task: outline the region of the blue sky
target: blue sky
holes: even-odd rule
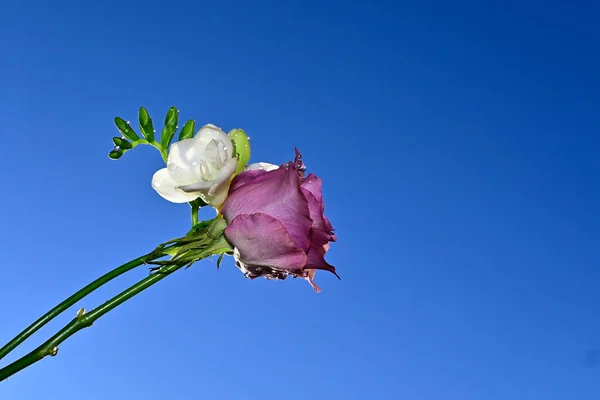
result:
[[[598,7],[591,2],[360,2],[325,1],[247,2],[68,2],[4,1],[0,18],[0,102],[4,168],[0,214],[0,247],[3,258],[0,286],[0,342],[7,340],[64,297],[106,271],[189,229],[189,207],[167,203],[151,189],[150,178],[163,162],[151,148],[136,149],[118,162],[108,160],[115,115],[134,121],[142,104],[158,122],[172,104],[181,109],[181,118],[245,129],[252,138],[253,161],[286,162],[298,146],[310,171],[323,178],[326,208],[339,239],[327,255],[343,280],[321,272],[316,279],[324,291],[317,296],[304,281],[246,281],[228,258],[219,272],[209,260],[169,277],[61,345],[58,357],[46,359],[0,385],[1,397],[13,400],[39,398],[86,399],[249,399],[584,400],[600,398],[600,368],[585,358],[600,348],[600,161],[600,65]],[[30,349],[71,319],[79,307],[91,308],[147,274],[143,268],[97,292],[30,340],[12,359]]]

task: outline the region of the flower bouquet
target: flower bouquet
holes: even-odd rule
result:
[[[0,348],[0,359],[4,358],[38,330],[95,290],[131,270],[141,266],[149,266],[149,275],[90,311],[81,308],[72,320],[32,351],[0,369],[0,382],[48,356],[57,356],[60,344],[79,331],[90,326],[102,316],[171,274],[210,256],[218,256],[217,268],[225,256],[232,256],[236,265],[245,277],[283,280],[289,277],[305,279],[317,293],[321,290],[314,281],[316,270],[325,270],[337,275],[334,267],[323,259],[331,242],[336,241],[333,227],[325,215],[321,179],[311,173],[307,175],[301,154],[296,148],[293,160],[277,165],[261,162],[250,164],[250,140],[242,129],[233,129],[227,133],[212,124],[203,125],[196,133],[195,120],[188,120],[179,131],[178,139],[174,141],[178,128],[178,111],[174,106],[168,110],[161,134],[157,136],[152,120],[144,106],[139,111],[139,135],[123,118],[115,117],[115,124],[122,136],[113,138],[114,148],[108,156],[115,161],[139,145],[150,145],[159,151],[166,165],[152,176],[152,186],[159,195],[173,203],[188,203],[191,208],[191,229],[184,236],[167,241],[155,247],[151,251],[112,270],[82,288],[54,307]],[[207,206],[216,209],[216,217],[206,221],[198,221],[199,208]]]

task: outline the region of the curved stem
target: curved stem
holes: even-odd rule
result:
[[[116,268],[95,280],[72,295],[56,306],[49,311],[16,336],[0,349],[0,360],[9,353],[38,330],[60,314],[69,308],[83,298],[94,291],[101,286],[121,275],[143,264],[152,259],[158,258],[159,254],[152,256],[151,252],[128,262]]]
[[[57,346],[80,330],[90,326],[98,319],[121,304],[184,266],[175,264],[163,267],[153,274],[145,278],[106,302],[97,308],[86,314],[80,314],[49,339],[37,348],[26,355],[5,367],[0,370],[0,382],[49,355],[53,356],[57,354],[58,350]]]
[[[162,146],[158,141],[154,140],[152,142],[148,142],[159,151],[165,163],[169,162],[168,161],[168,150],[162,147]]]

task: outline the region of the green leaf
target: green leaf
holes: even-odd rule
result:
[[[222,260],[224,257],[226,253],[222,253],[219,257],[217,261],[217,269],[219,269],[221,264]]]
[[[178,112],[177,108],[173,106],[168,111],[165,118],[165,122],[164,127],[162,131],[161,138],[161,147],[167,150],[171,142],[178,127],[177,125],[178,121]]]
[[[238,174],[243,171],[249,160],[251,155],[249,139],[245,133],[242,129],[232,129],[228,134],[235,148],[235,153],[238,159],[238,166],[236,170],[235,174]]]
[[[114,121],[117,128],[123,136],[130,140],[134,142],[139,140],[140,139],[130,126],[126,121],[119,117],[115,117]]]
[[[183,127],[180,133],[179,138],[180,141],[185,139],[189,139],[193,137],[195,129],[195,120],[188,120]]]
[[[139,111],[139,115],[138,115],[140,130],[148,142],[152,142],[154,139],[154,129],[152,121],[147,111],[144,107],[141,107]]]
[[[124,150],[128,150],[134,147],[133,146],[130,142],[129,142],[126,140],[119,137],[113,137],[113,141],[115,145],[116,146],[120,147],[120,149]]]
[[[121,150],[113,150],[109,153],[108,157],[114,160],[120,159],[119,158],[123,155],[123,151]]]

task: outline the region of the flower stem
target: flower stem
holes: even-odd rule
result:
[[[191,215],[192,221],[192,227],[198,224],[199,220],[198,214],[199,212],[199,206],[195,205],[192,205]]]
[[[152,142],[148,142],[159,151],[165,163],[169,162],[168,161],[168,149],[162,147],[162,146],[158,141],[154,140]]]
[[[80,314],[44,343],[26,355],[5,367],[0,370],[0,382],[25,368],[39,361],[49,355],[53,356],[57,354],[58,350],[57,346],[80,330],[90,326],[98,319],[113,309],[184,266],[181,264],[175,264],[162,267],[161,269],[140,281],[103,304],[97,308],[86,314]],[[141,257],[135,260],[139,260],[143,257]]]
[[[157,258],[164,254],[155,254],[149,253],[128,262],[116,268],[95,280],[75,293],[53,308],[16,336],[0,349],[0,360],[37,331],[53,319],[83,298],[94,291],[101,286],[121,275],[147,262]]]
[[[168,161],[168,153],[166,149],[162,149],[162,148],[159,150],[164,161],[166,164]]]
[[[192,227],[197,225],[199,221],[198,214],[200,208],[207,205],[208,204],[201,199],[202,198],[198,198],[188,203],[191,205],[191,209]]]

